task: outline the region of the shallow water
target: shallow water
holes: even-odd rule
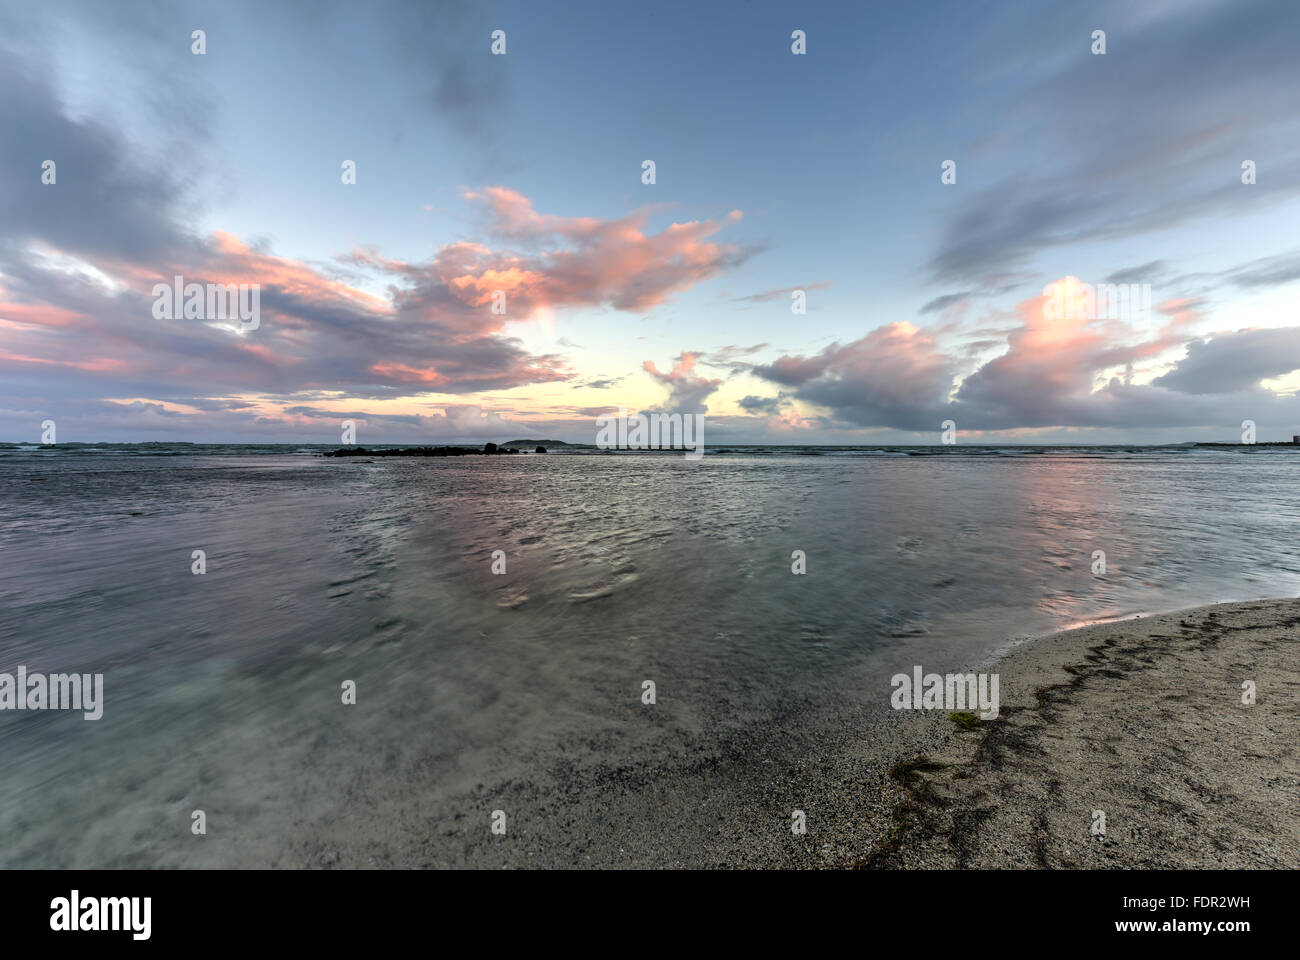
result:
[[[71,712],[0,712],[0,825],[3,866],[189,866],[485,863],[468,837],[508,795],[515,823],[527,823],[529,802],[583,808],[583,783],[650,769],[692,778],[690,757],[723,749],[732,734],[779,720],[788,736],[770,750],[796,753],[851,711],[868,717],[888,711],[889,677],[919,664],[939,672],[985,663],[1014,641],[1098,618],[1300,592],[1300,455],[1288,450],[1090,449],[890,457],[895,451],[738,451],[691,463],[674,453],[335,460],[270,448],[42,449],[0,449],[0,671],[104,673],[105,715],[95,722]],[[807,575],[791,574],[791,551],[806,552]],[[208,835],[190,833],[191,813],[206,812]],[[192,550],[206,551],[207,573],[191,574]],[[641,704],[642,681],[655,681],[658,703]],[[341,704],[341,683],[355,681],[357,704]],[[505,551],[506,574],[491,573],[493,550]],[[1106,551],[1106,574],[1092,573],[1094,550]]]

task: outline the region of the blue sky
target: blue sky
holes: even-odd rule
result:
[[[0,46],[7,62],[0,112],[0,437],[32,440],[48,416],[66,440],[334,440],[348,416],[368,443],[540,436],[589,441],[602,408],[671,409],[708,414],[713,437],[738,442],[933,442],[947,417],[971,440],[1152,442],[1235,437],[1248,416],[1269,436],[1300,432],[1300,338],[1291,307],[1300,266],[1295,220],[1300,181],[1294,3],[667,3],[89,4],[0,4]],[[180,273],[196,282],[260,283],[265,314],[257,330],[152,316],[153,281]],[[1150,285],[1153,311],[1044,328],[1044,289],[1069,277]],[[506,319],[490,315],[482,299],[499,282],[514,304]],[[789,290],[807,291],[807,315],[791,314]],[[491,55],[491,32],[505,30],[507,54]],[[58,182],[41,183],[43,160],[57,160]],[[792,30],[806,31],[807,54],[791,53]],[[940,183],[942,161],[956,162],[956,184]],[[357,183],[340,182],[343,160],[357,163]],[[193,29],[206,31],[206,54],[191,52]],[[1256,163],[1257,183],[1241,183],[1242,160]],[[656,183],[640,182],[645,159],[656,162]],[[1106,54],[1092,53],[1096,29],[1106,31]]]

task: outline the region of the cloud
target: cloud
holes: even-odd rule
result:
[[[1235,268],[1223,275],[1239,288],[1257,288],[1279,286],[1300,280],[1300,251],[1293,251],[1286,254],[1262,259]]]
[[[502,135],[501,120],[506,116],[510,98],[510,55],[496,56],[489,54],[490,33],[496,25],[489,11],[468,0],[445,0],[436,4],[399,4],[394,15],[373,18],[387,36],[414,80],[418,94],[436,115],[448,121],[462,135],[487,143],[496,143]],[[345,2],[329,5],[334,15],[350,20],[366,8]],[[306,5],[305,18],[320,16],[315,4]],[[477,46],[466,42],[467,35],[480,41]]]
[[[0,14],[8,35],[32,46],[31,55],[0,57],[0,326],[0,370],[15,395],[27,390],[33,406],[83,410],[90,417],[120,416],[124,404],[155,417],[226,417],[265,423],[280,411],[288,424],[309,416],[302,396],[386,400],[429,393],[465,394],[575,378],[564,356],[532,353],[507,329],[567,307],[598,307],[642,313],[743,262],[752,253],[717,237],[743,217],[738,209],[720,220],[671,222],[651,230],[652,208],[614,219],[540,213],[526,196],[501,185],[466,191],[465,199],[486,215],[480,236],[441,246],[428,261],[404,262],[360,246],[325,268],[297,260],[231,231],[198,233],[190,165],[167,162],[201,124],[177,104],[195,94],[184,77],[168,85],[159,75],[188,53],[188,29],[156,59],[136,55],[171,27],[153,22],[148,41],[121,30],[89,5],[70,4],[143,65],[131,79],[152,79],[160,94],[129,118],[148,127],[151,107],[165,108],[178,122],[153,124],[178,140],[148,154],[103,113],[73,113],[50,82],[41,48],[56,45],[56,33]],[[392,30],[413,60],[424,57],[433,105],[472,136],[476,113],[500,106],[502,59],[476,54],[469,70],[459,33],[484,15],[466,4],[374,19],[340,3],[318,8],[303,30]],[[263,312],[257,330],[240,334],[222,322],[154,319],[152,290],[179,275],[188,283],[256,284]],[[244,12],[275,34],[303,10]],[[58,184],[41,184],[39,158],[48,155],[58,162]],[[505,314],[491,311],[498,293],[505,295]],[[615,385],[617,377],[589,381],[598,389]],[[683,397],[698,393],[699,385],[682,384]]]
[[[726,345],[706,354],[696,352],[696,356],[700,363],[711,366],[723,367],[729,370],[732,376],[745,372],[752,368],[753,364],[740,358],[748,357],[767,349],[770,345],[764,342],[750,346]]]
[[[748,395],[739,400],[738,404],[742,409],[751,414],[773,416],[777,415],[784,406],[788,406],[789,402],[784,396],[772,397],[761,397],[753,395]]]
[[[729,302],[741,302],[758,303],[776,300],[789,300],[793,291],[800,290],[805,292],[827,288],[832,285],[828,282],[818,282],[808,285],[780,288],[749,295],[733,298]]]
[[[966,302],[971,295],[973,291],[963,291],[934,298],[925,304],[918,312],[922,315],[943,310],[953,305]]]
[[[58,251],[115,265],[196,253],[199,244],[175,224],[180,214],[185,184],[164,164],[141,165],[127,156],[111,130],[92,119],[70,119],[50,86],[23,72],[17,59],[0,55],[0,213],[0,257],[9,260],[37,240]],[[56,181],[52,186],[41,183],[43,160],[54,160]]]
[[[1116,271],[1107,276],[1105,283],[1110,284],[1120,284],[1151,283],[1156,282],[1156,278],[1165,275],[1166,267],[1164,260],[1154,260],[1144,264]]]
[[[684,351],[676,360],[670,371],[659,371],[653,361],[645,360],[642,368],[661,384],[670,388],[669,400],[661,407],[652,408],[657,411],[676,413],[704,413],[709,409],[704,401],[724,382],[719,379],[707,379],[695,373],[697,354]]]
[[[384,399],[423,393],[469,393],[572,379],[573,373],[560,355],[530,353],[505,327],[559,307],[602,306],[633,312],[644,311],[744,260],[744,252],[712,238],[742,216],[737,210],[722,221],[690,221],[649,231],[647,210],[614,220],[538,214],[524,195],[500,186],[465,195],[489,211],[486,243],[466,240],[444,246],[428,262],[404,263],[361,247],[340,260],[357,278],[346,281],[225,231],[201,237],[183,226],[191,212],[183,183],[144,163],[95,121],[70,119],[48,86],[19,69],[17,60],[0,59],[0,219],[6,226],[0,241],[0,318],[5,334],[0,373],[43,396],[149,397],[164,401],[203,392],[215,397],[257,395],[270,404],[304,392],[327,390],[357,398]],[[189,283],[256,284],[263,312],[258,330],[237,336],[229,324],[153,319],[153,285],[171,285],[176,275]],[[41,142],[59,158],[57,185],[43,185],[26,145]],[[378,296],[358,286],[365,277],[387,285],[387,296]],[[504,315],[491,311],[498,290],[506,295]]]
[[[600,378],[575,381],[572,385],[575,389],[580,388],[603,389],[608,389],[621,383],[626,377],[620,377],[616,378]]]
[[[781,386],[799,403],[829,410],[832,422],[853,427],[935,431],[943,419],[956,419],[960,429],[990,431],[1059,427],[1166,427],[1226,425],[1247,415],[1281,425],[1300,419],[1300,400],[1274,395],[1259,383],[1300,369],[1300,327],[1244,331],[1188,340],[1187,328],[1201,317],[1198,300],[1178,299],[1162,302],[1156,309],[1169,320],[1160,329],[1146,335],[1118,320],[1076,318],[1050,319],[1044,308],[1046,297],[1034,297],[1017,306],[1018,323],[1005,334],[1006,351],[959,379],[960,346],[944,349],[934,335],[906,323],[889,323],[846,345],[835,343],[813,356],[786,356],[753,368],[754,375]],[[1146,384],[1135,382],[1135,369],[1186,345],[1186,355],[1167,373]],[[749,413],[773,413],[776,402],[752,395],[740,403]],[[1062,278],[1059,284],[1075,284],[1074,278]]]
[[[981,170],[980,180],[963,178],[953,190],[953,210],[944,222],[928,269],[935,280],[950,282],[1020,266],[1050,250],[1087,241],[1126,240],[1200,219],[1272,209],[1300,194],[1300,121],[1290,104],[1294,75],[1294,37],[1300,28],[1300,7],[1288,0],[1262,0],[1245,12],[1235,3],[1177,4],[1143,9],[1118,4],[1096,12],[1109,30],[1110,48],[1106,56],[1092,56],[1085,38],[1067,55],[1045,56],[1080,31],[1076,13],[1063,6],[988,32],[986,43],[996,42],[1003,67],[1034,84],[1034,95],[1002,104],[998,129],[961,168]],[[988,175],[999,148],[1032,150],[1042,160],[995,180]],[[1255,158],[1269,173],[1249,188],[1240,183],[1241,161]],[[999,74],[970,77],[974,88],[995,91]],[[1005,50],[1023,51],[1007,62]]]
[[[969,289],[939,296],[929,301],[918,311],[919,315],[952,310],[953,315],[964,313],[964,309],[969,302],[975,299],[990,299],[999,297],[1026,284],[1032,278],[1031,274],[1021,272],[992,273],[981,278],[977,285]]]
[[[1208,339],[1195,340],[1187,344],[1187,354],[1174,370],[1154,380],[1153,385],[1188,394],[1222,394],[1257,389],[1261,380],[1280,377],[1300,368],[1300,327],[1245,330],[1220,334]]]
[[[754,374],[787,388],[800,400],[833,410],[838,419],[856,426],[890,425],[905,429],[930,428],[952,382],[956,367],[940,350],[932,335],[907,322],[894,322],[873,330],[862,338],[846,345],[833,343],[812,357],[780,357],[771,364],[755,366]]]
[[[609,306],[622,311],[643,312],[661,304],[674,295],[744,262],[752,252],[710,240],[724,228],[741,220],[744,214],[734,209],[724,220],[672,223],[658,233],[646,232],[652,211],[644,208],[617,220],[538,214],[526,197],[508,188],[497,186],[465,193],[466,199],[482,205],[489,214],[489,234],[504,240],[521,242],[523,250],[481,264],[485,274],[471,281],[447,277],[449,283],[460,284],[461,294],[485,298],[491,288],[502,289],[526,311],[538,306]]]

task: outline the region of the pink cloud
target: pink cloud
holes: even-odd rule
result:
[[[677,359],[670,371],[659,370],[653,361],[647,360],[643,362],[643,369],[657,381],[671,390],[667,409],[680,412],[693,412],[708,411],[703,401],[724,382],[720,379],[709,379],[694,373],[698,354],[684,351]]]
[[[91,372],[126,372],[126,366],[122,361],[109,357],[104,357],[82,360],[70,360],[31,356],[0,352],[0,364],[13,364],[19,367],[26,365],[46,365],[64,367]]]
[[[655,307],[741,261],[740,249],[717,236],[742,218],[738,210],[720,219],[676,222],[651,230],[651,209],[612,219],[541,214],[517,191],[495,186],[466,198],[489,214],[482,236],[445,245],[426,261],[403,261],[361,245],[331,268],[276,254],[227,230],[202,238],[179,234],[163,255],[126,257],[116,251],[86,248],[65,251],[49,243],[0,291],[0,367],[8,373],[34,375],[64,402],[64,423],[76,396],[84,423],[138,424],[144,430],[279,432],[333,436],[341,397],[364,420],[368,402],[442,393],[466,395],[569,380],[575,377],[564,355],[532,353],[507,327],[522,322],[563,325],[565,308],[604,307],[639,312]],[[188,284],[258,285],[261,314],[258,328],[239,330],[234,322],[154,317],[155,285],[171,286],[178,275]],[[449,407],[442,417],[368,413],[377,428],[472,432],[502,428],[499,416]],[[694,372],[695,355],[687,353],[666,373],[647,367],[671,392],[672,403],[698,407],[720,382]],[[504,315],[490,310],[497,290],[507,297]],[[327,395],[330,409],[311,407]]]
[[[744,216],[736,209],[721,221],[694,221],[671,224],[655,235],[645,232],[652,210],[643,209],[621,219],[572,218],[538,214],[525,196],[503,187],[490,187],[480,192],[466,192],[466,198],[487,206],[493,233],[504,240],[553,247],[533,252],[491,254],[479,246],[477,264],[440,250],[439,263],[454,271],[454,264],[473,269],[467,276],[442,275],[447,282],[462,288],[483,289],[482,276],[494,270],[522,301],[524,315],[534,307],[592,306],[607,304],[621,310],[642,311],[658,305],[673,295],[705,280],[738,261],[741,255],[736,246],[714,242],[709,239]],[[555,237],[571,245],[555,246]]]
[[[75,311],[62,309],[44,304],[0,303],[0,321],[13,329],[19,325],[39,327],[62,328],[69,328],[86,324],[89,318]]]

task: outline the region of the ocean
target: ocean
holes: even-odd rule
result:
[[[326,459],[324,445],[0,445],[0,672],[103,674],[103,717],[87,721],[78,711],[0,711],[0,866],[15,867],[687,865],[727,862],[728,839],[762,803],[766,771],[792,768],[844,738],[887,739],[893,674],[980,668],[1027,639],[1097,620],[1300,592],[1300,453],[1283,448],[1131,447],[710,447],[699,463],[678,454],[570,450],[505,457]],[[508,826],[504,837],[489,830],[497,810]]]

